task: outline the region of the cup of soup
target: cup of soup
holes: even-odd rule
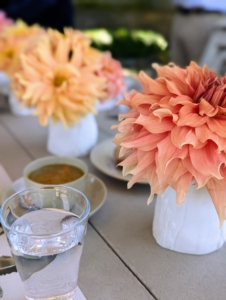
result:
[[[24,178],[26,187],[30,187],[47,185],[52,186],[61,185],[65,185],[74,188],[83,192],[85,191],[88,175],[88,166],[81,160],[76,158],[70,157],[66,157],[50,156],[48,157],[44,157],[33,161],[26,166],[23,173]]]

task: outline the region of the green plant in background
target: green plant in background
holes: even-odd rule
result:
[[[102,29],[98,29],[84,30],[84,32],[92,41],[92,46],[102,51],[111,51],[113,57],[120,60],[131,59],[149,59],[154,61],[158,61],[164,63],[168,63],[168,45],[166,39],[160,34],[156,32],[149,30],[129,30],[124,28],[120,28],[115,30]]]
[[[89,30],[85,30],[83,31],[87,37],[91,39],[96,48],[100,49],[101,48],[104,46],[108,46],[112,44],[113,40],[113,39],[112,35],[107,31],[109,30],[103,29],[91,29]]]

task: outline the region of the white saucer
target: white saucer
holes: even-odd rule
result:
[[[101,179],[100,179],[96,176],[90,173],[89,172],[88,177],[87,185],[86,187],[85,194],[89,200],[91,205],[90,216],[92,216],[95,212],[99,210],[104,203],[106,199],[107,194],[107,190],[105,185]],[[26,188],[25,185],[24,178],[22,177],[17,180],[13,182],[12,186],[6,191],[2,197],[2,202],[9,197],[14,194]]]
[[[90,154],[90,159],[93,165],[102,172],[107,175],[120,180],[129,182],[131,175],[123,176],[122,173],[121,169],[116,167],[116,161],[114,157],[114,150],[116,146],[115,145],[112,141],[115,138],[112,138],[112,139],[104,141],[93,148]],[[148,184],[147,180],[142,180],[136,183],[143,184]]]

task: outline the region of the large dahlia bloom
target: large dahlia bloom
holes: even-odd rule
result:
[[[124,175],[129,174],[133,175],[128,184],[128,188],[141,179],[146,179],[152,188],[148,203],[152,201],[154,194],[162,194],[168,186],[176,190],[177,204],[183,202],[190,185],[195,180],[198,188],[206,186],[216,209],[221,224],[226,218],[226,77],[219,77],[205,66],[201,68],[192,61],[186,69],[182,69],[173,64],[161,67],[154,65],[158,75],[157,79],[152,79],[142,72],[139,76],[142,86],[142,92],[132,91],[128,94],[119,103],[128,106],[130,111],[120,116],[121,123],[115,126],[119,131],[116,136],[115,143],[121,146],[121,157],[127,152],[131,154],[120,164],[123,168]]]
[[[78,31],[69,29],[63,34],[54,30],[48,30],[47,34],[42,37],[34,48],[27,55],[21,55],[21,69],[14,75],[13,87],[15,94],[25,107],[34,106],[35,110],[34,114],[38,116],[41,124],[46,125],[50,117],[55,123],[59,121],[63,123],[65,127],[71,126],[90,113],[95,113],[95,105],[99,98],[105,95],[104,90],[106,80],[96,75],[95,72],[97,67],[93,65],[84,65],[85,55],[90,43],[89,40]]]

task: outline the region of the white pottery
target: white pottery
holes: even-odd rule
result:
[[[4,72],[0,71],[0,94],[7,96],[9,95],[10,91],[10,80],[9,78]]]
[[[186,196],[185,201],[177,206],[176,203],[176,193],[174,189],[168,187],[162,195],[157,195],[154,217],[153,224],[153,235],[158,244],[163,247],[172,250],[183,253],[194,254],[198,255],[210,253],[220,248],[224,244],[226,237],[226,221],[220,228],[219,219],[209,193],[205,187],[197,190],[197,184],[192,184]]]
[[[98,135],[98,127],[95,116],[92,114],[88,114],[85,118],[81,119],[80,123],[75,124],[73,128],[65,128],[62,123],[58,123],[54,125],[50,122],[48,129],[48,133],[47,148],[49,152],[55,155],[60,156],[68,156],[77,157],[86,156],[95,145],[97,143]]]

